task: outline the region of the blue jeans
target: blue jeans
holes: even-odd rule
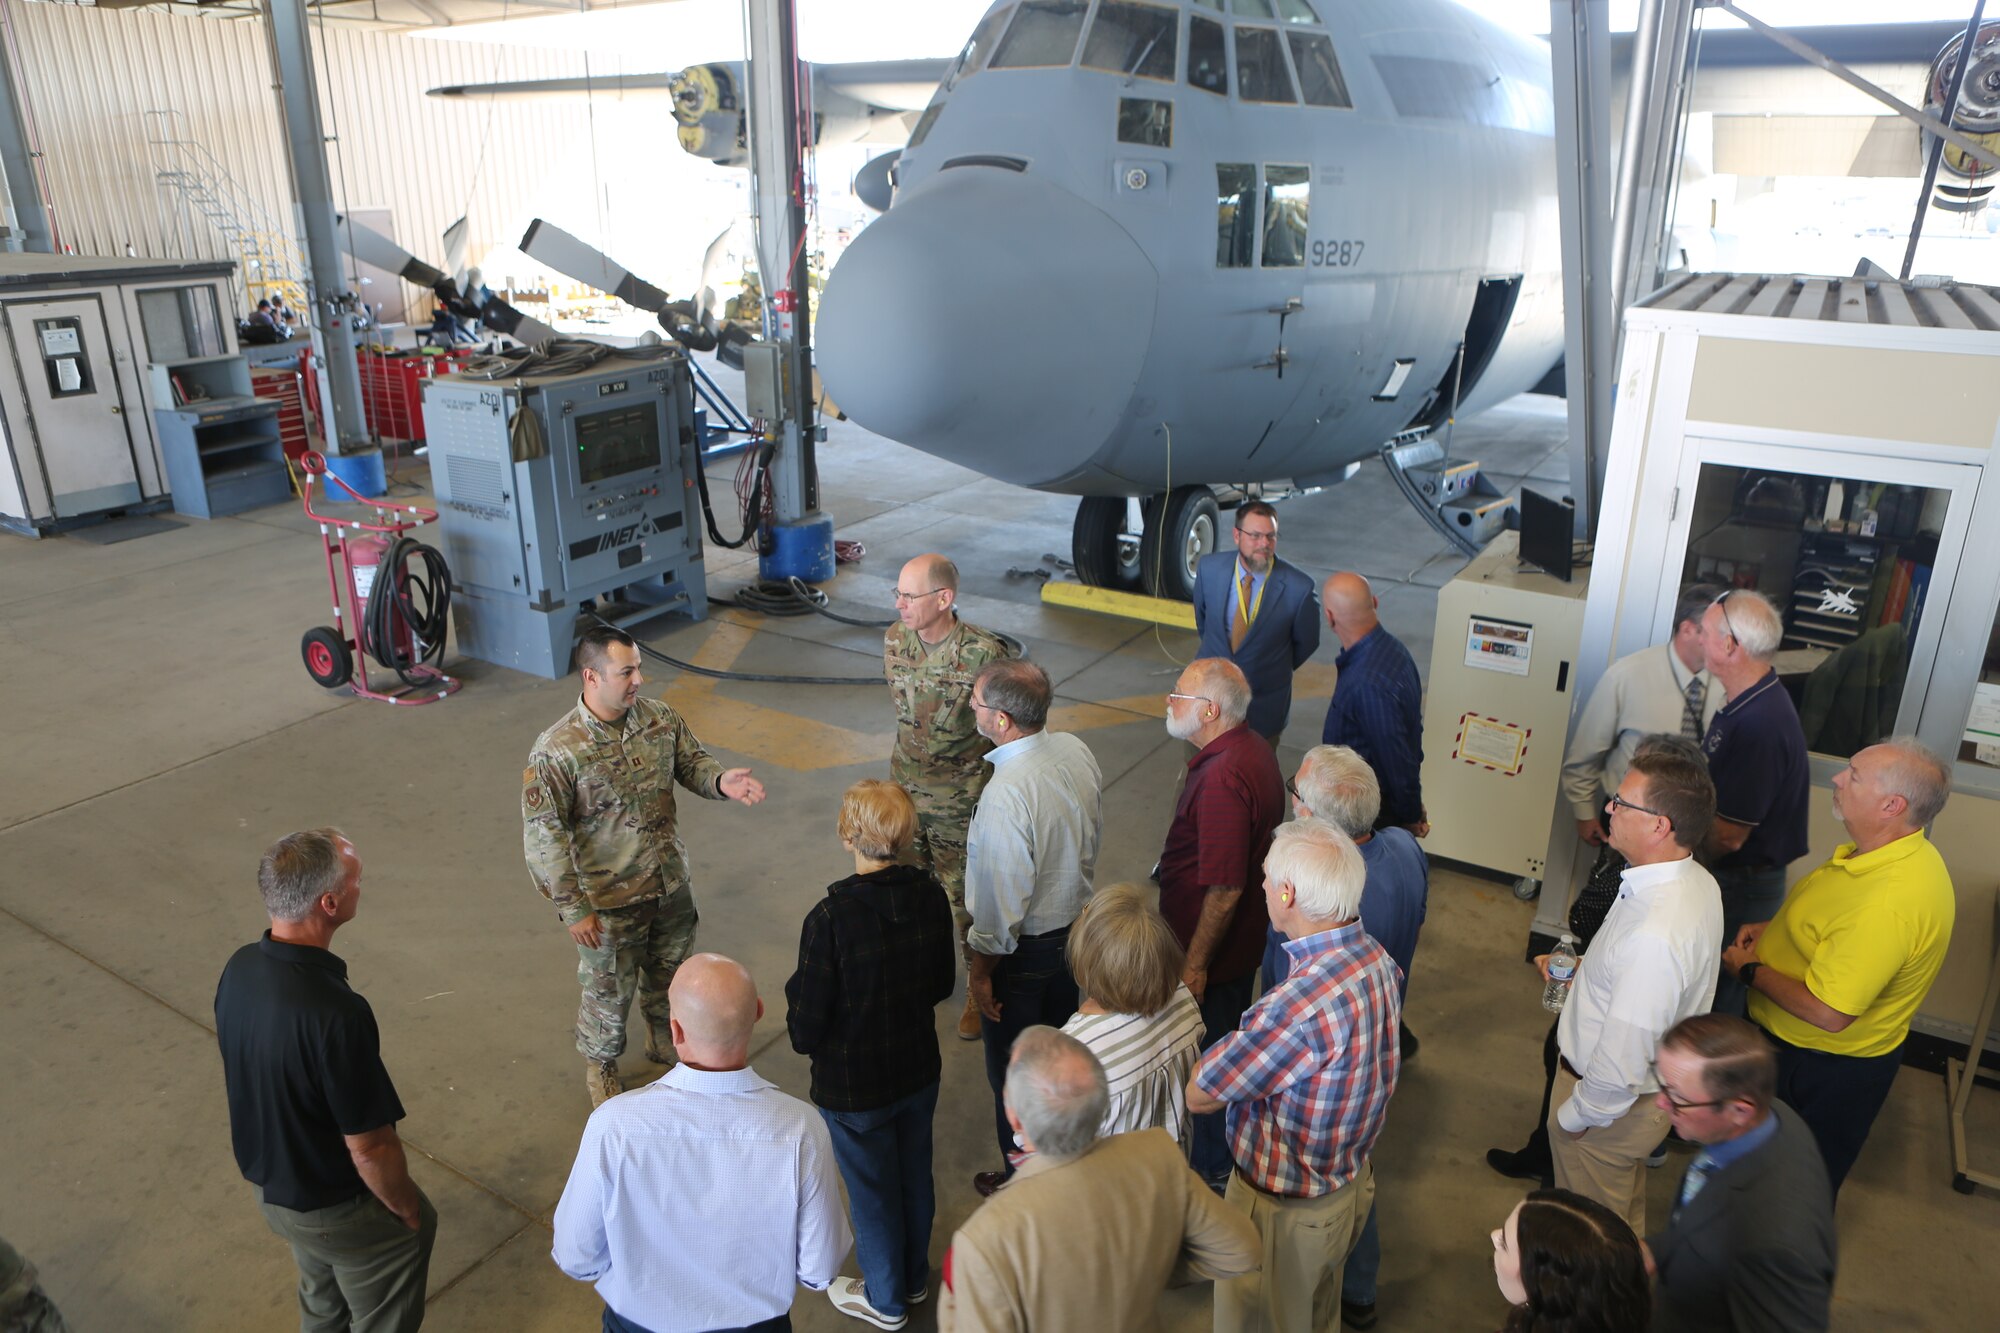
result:
[[[1039,1023],[1060,1028],[1075,1014],[1079,999],[1077,985],[1069,972],[1065,952],[1069,931],[1066,927],[1039,936],[1019,938],[1014,952],[999,959],[992,975],[994,995],[1002,1014],[998,1022],[982,1018],[986,1068],[994,1099],[996,1136],[1006,1173],[1013,1174],[1005,1156],[1015,1148],[1014,1133],[1006,1118],[1003,1100],[1004,1081],[1013,1040],[1024,1030]]]
[[[1204,1023],[1203,1052],[1239,1027],[1243,1014],[1252,1002],[1256,974],[1252,972],[1229,982],[1209,981],[1199,1006]],[[1214,1181],[1226,1178],[1232,1170],[1233,1160],[1227,1136],[1225,1110],[1192,1117],[1191,1165],[1205,1180]]]
[[[1797,1047],[1766,1032],[1777,1052],[1776,1095],[1794,1109],[1813,1134],[1826,1167],[1831,1190],[1836,1199],[1845,1178],[1854,1165],[1901,1068],[1904,1046],[1879,1056],[1850,1056]]]
[[[1354,1247],[1348,1256],[1343,1273],[1341,1297],[1344,1302],[1357,1305],[1374,1305],[1377,1298],[1377,1281],[1381,1260],[1381,1247],[1377,1225],[1377,1208],[1371,1206],[1366,1222]]]
[[[1785,898],[1785,867],[1766,865],[1719,870],[1714,873],[1721,891],[1723,911],[1723,946],[1725,950],[1732,945],[1742,925],[1770,921]],[[1718,964],[1719,976],[1712,1013],[1746,1017],[1747,989]]]
[[[881,1109],[859,1112],[820,1111],[829,1131],[838,1168],[848,1191],[856,1254],[869,1304],[891,1318],[907,1313],[907,1297],[928,1288],[928,1251],[935,1211],[933,1176],[933,1121],[940,1085],[935,1083]]]

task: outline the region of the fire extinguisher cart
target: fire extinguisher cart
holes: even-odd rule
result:
[[[315,450],[303,455],[301,489],[304,513],[318,525],[326,564],[334,623],[307,631],[302,642],[303,663],[315,682],[330,689],[345,685],[357,696],[409,707],[433,702],[458,691],[461,681],[420,660],[398,669],[406,684],[389,692],[373,688],[369,680],[364,629],[370,596],[395,596],[403,568],[385,568],[396,539],[439,518],[435,510],[364,498],[340,477],[329,473],[323,456]],[[313,508],[315,480],[322,479],[346,492],[349,500],[372,508],[375,522],[318,513]],[[406,622],[395,617],[392,636],[405,651],[412,647]],[[427,645],[417,643],[416,656],[421,658]]]

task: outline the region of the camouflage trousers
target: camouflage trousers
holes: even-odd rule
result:
[[[911,848],[912,857],[928,868],[945,890],[951,906],[956,936],[963,951],[972,919],[965,905],[965,882],[968,818],[929,810],[918,804],[918,829]]]
[[[578,947],[581,1002],[578,1014],[576,1049],[589,1060],[612,1060],[624,1051],[627,1017],[636,991],[646,1023],[665,1040],[670,1016],[669,987],[679,966],[692,950],[698,918],[690,889],[684,889],[617,909],[600,909],[595,913],[602,933],[599,948]]]

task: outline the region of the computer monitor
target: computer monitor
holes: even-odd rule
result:
[[[1566,499],[1559,501],[1524,487],[1521,492],[1519,548],[1521,558],[1562,581],[1571,581],[1573,570],[1575,513],[1573,504]]]

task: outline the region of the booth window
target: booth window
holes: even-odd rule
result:
[[[1012,25],[993,55],[989,68],[1067,67],[1075,56],[1088,5],[1084,0],[1023,0]]]
[[[1309,226],[1310,187],[1310,168],[1302,165],[1268,165],[1265,169],[1263,267],[1302,267],[1305,261]]]
[[[1177,64],[1178,11],[1151,4],[1133,3],[1122,0],[1103,0],[1084,46],[1082,66],[1172,82]]]
[[[1254,164],[1218,164],[1217,266],[1223,268],[1246,268],[1252,265],[1256,233],[1257,175]]]
[[[1988,770],[2000,771],[2000,614],[1997,614],[1987,639],[1973,701],[1958,751],[1959,761],[1979,765]]]
[[[1768,597],[1781,613],[1785,633],[1772,664],[1797,707],[1809,750],[1840,759],[1910,727],[1897,725],[1912,646],[1928,609],[1927,596],[1950,492],[1941,489],[1712,463],[1701,466],[1682,581],[1756,590]]]
[[[947,92],[962,78],[977,72],[989,53],[1012,12],[1010,8],[1002,8],[987,15],[976,27],[944,85]]]
[[[1190,18],[1187,82],[1192,87],[1222,96],[1227,96],[1229,86],[1223,27],[1218,23],[1198,16]]]
[[[1172,125],[1173,105],[1170,101],[1138,98],[1120,98],[1118,112],[1117,137],[1119,142],[1166,149],[1172,147]]]
[[[1238,26],[1236,30],[1237,70],[1240,95],[1245,102],[1289,104],[1297,101],[1290,73],[1286,65],[1277,29]]]
[[[224,345],[221,321],[213,286],[205,284],[137,291],[136,299],[150,362],[165,363],[222,355],[231,350]]]

